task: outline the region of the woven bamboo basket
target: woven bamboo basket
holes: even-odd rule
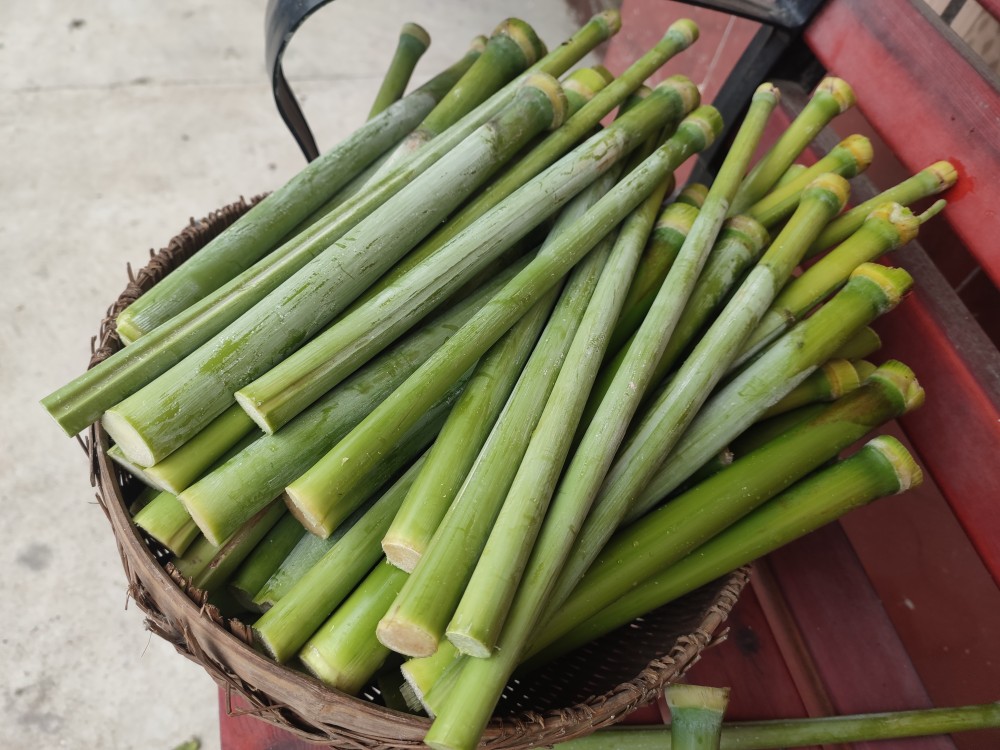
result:
[[[109,437],[97,423],[90,428],[86,446],[99,503],[109,518],[128,581],[128,593],[145,614],[147,628],[173,644],[182,655],[200,664],[222,688],[228,700],[236,692],[252,707],[250,713],[306,740],[334,748],[408,748],[419,746],[430,721],[381,706],[377,689],[372,685],[355,698],[328,688],[306,674],[274,663],[253,648],[249,624],[223,618],[218,610],[207,603],[204,593],[191,587],[172,569],[168,556],[133,526],[127,508],[138,484],[108,459]],[[742,569],[564,657],[528,678],[509,685],[483,738],[482,748],[519,748],[548,745],[587,734],[597,728],[617,722],[635,708],[656,698],[664,685],[676,680],[697,660],[701,651],[724,637],[720,629],[747,579],[747,569]],[[252,203],[241,200],[189,225],[136,274],[129,271],[130,284],[108,311],[94,344],[91,367],[121,348],[112,323],[117,313],[248,210]]]

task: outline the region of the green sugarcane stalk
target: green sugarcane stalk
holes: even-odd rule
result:
[[[478,108],[385,179],[349,200],[335,213],[263,258],[241,275],[159,327],[155,333],[117,353],[43,400],[43,404],[70,435],[78,432],[95,420],[108,408],[139,389],[234,321],[383,203],[502,108],[516,90],[515,81]],[[619,28],[619,17],[616,11],[606,11],[596,15],[572,37],[534,66],[537,70],[559,75]],[[454,71],[464,71],[479,54],[474,47]],[[456,72],[447,79],[448,89],[461,74]]]
[[[806,256],[810,258],[844,241],[858,230],[870,213],[884,203],[893,202],[908,206],[923,198],[942,192],[955,184],[958,176],[956,169],[948,161],[939,161],[922,170],[912,177],[847,211],[829,224],[813,244]]]
[[[187,511],[174,494],[164,491],[158,494],[132,518],[134,523],[175,555],[183,555],[189,546],[200,533]]]
[[[463,76],[414,130],[406,136],[371,180],[376,183],[409,157],[496,93],[544,56],[547,50],[530,25],[519,19],[509,17],[495,29],[487,41],[484,51]]]
[[[418,461],[405,472],[350,528],[277,602],[254,623],[255,639],[281,664],[292,658],[336,608],[368,573],[382,556],[379,543],[420,469],[422,462]]]
[[[743,213],[767,194],[805,148],[824,126],[855,103],[854,93],[848,83],[836,77],[826,77],[819,84],[810,99],[800,113],[741,183],[730,208],[731,215]]]
[[[127,458],[118,445],[112,445],[107,451],[107,455],[114,463],[144,484],[153,489],[164,490],[165,488],[161,486],[151,477],[147,474],[146,467],[142,467]]]
[[[912,284],[912,279],[906,271],[865,263],[855,271],[847,285],[812,316],[796,326],[714,394],[685,432],[683,441],[669,454],[626,514],[625,522],[636,519],[650,509],[714,454],[753,423],[766,409],[785,395],[829,358],[834,351],[859,328],[896,306]],[[621,461],[627,461],[634,450],[646,442],[650,433],[656,431],[655,420],[646,420],[636,429],[629,447],[622,452]]]
[[[606,195],[569,231],[563,234],[541,253],[416,372],[318,463],[288,494],[293,495],[301,518],[318,519],[325,515],[326,508],[368,468],[386,442],[395,440],[422,404],[432,401],[509,329],[540,296],[553,287],[571,267],[636,206],[669,173],[694,152],[705,147],[716,130],[708,119],[719,117],[713,108],[701,108],[683,121],[674,136]],[[653,101],[652,95],[601,134],[608,133]],[[525,186],[518,194],[530,193]]]
[[[802,193],[813,180],[826,173],[834,173],[846,178],[851,178],[866,170],[872,161],[873,151],[870,141],[862,135],[852,135],[842,141],[821,159],[781,187],[774,190],[745,211],[746,215],[760,222],[764,227],[769,229],[778,225],[794,212]]]
[[[537,74],[527,79],[510,105],[360,223],[328,251],[318,256],[225,330],[147,386],[105,412],[101,423],[129,456],[151,464],[171,453],[231,404],[232,393],[262,375],[296,350],[415,244],[536,132],[556,124],[565,104],[558,82],[549,75]],[[277,424],[283,424],[389,342],[375,340],[349,360],[339,378],[301,404]],[[240,397],[240,405],[254,404],[251,416],[270,432],[276,426],[261,416],[257,401],[266,397],[272,379],[266,378]],[[274,398],[284,404],[291,396],[277,392]]]
[[[501,414],[446,515],[435,530],[426,551],[378,629],[379,640],[393,650],[409,655],[429,655],[436,649],[477,561],[529,442],[599,278],[601,264],[593,252],[573,270],[540,339]],[[549,247],[568,228],[576,225],[597,200],[611,188],[620,172],[616,167],[582,192],[560,215],[545,244]]]
[[[642,257],[623,305],[620,319],[613,332],[607,348],[610,353],[619,352],[638,328],[652,304],[658,290],[666,276],[698,214],[699,208],[682,201],[678,198],[676,202],[668,206],[658,219],[648,246]]]
[[[679,203],[689,205],[697,209],[701,209],[707,197],[709,189],[708,186],[701,183],[690,183],[682,189],[675,200],[675,203]]]
[[[793,216],[679,369],[677,375],[655,401],[641,424],[644,429],[641,437],[630,440],[618,457],[608,456],[597,486],[588,489],[592,499],[600,493],[600,498],[582,527],[570,559],[566,564],[553,593],[550,608],[567,597],[596,555],[630,508],[633,499],[651,479],[660,463],[676,444],[727,369],[729,363],[801,258],[802,254],[822,227],[843,206],[849,187],[844,179],[835,175],[826,175],[812,182]],[[628,377],[628,360],[642,351],[636,338],[614,383]],[[651,374],[663,351],[662,344],[648,368]],[[605,398],[593,422],[598,424],[608,402]],[[722,442],[711,454],[703,456],[699,468],[724,446]],[[623,440],[619,434],[615,447]]]
[[[778,296],[744,346],[734,363],[735,368],[747,361],[784,332],[810,310],[847,281],[851,272],[863,263],[872,261],[912,240],[917,235],[920,225],[943,209],[945,202],[940,200],[918,217],[898,203],[884,203],[871,212],[857,231],[841,244],[787,285]]]
[[[566,600],[551,608],[552,615],[534,639],[530,654],[558,641],[577,624],[594,616],[626,593],[684,557],[768,500],[828,461],[875,428],[922,405],[924,392],[907,366],[893,360],[875,371],[865,386],[834,402],[810,419],[800,423],[745,455],[612,537]]]
[[[815,473],[795,484],[675,564],[632,589],[596,615],[577,625],[550,648],[538,654],[536,663],[543,663],[651,611],[840,517],[850,510],[884,496],[902,492],[921,483],[922,475],[916,463],[899,441],[889,436],[878,436],[849,458]]]
[[[760,419],[766,419],[813,403],[833,401],[858,388],[863,380],[855,366],[848,360],[833,358],[815,371],[777,402],[762,413]]]
[[[206,592],[213,592],[225,585],[231,575],[258,543],[286,512],[281,502],[275,500],[232,534],[220,545],[214,544],[204,536],[197,537],[182,556],[175,558],[172,562],[174,566],[192,585]]]
[[[153,499],[160,493],[155,488],[146,486],[142,488],[132,501],[128,503],[127,507],[129,514],[133,516],[139,512],[153,501]]]
[[[915,710],[800,719],[736,722],[723,724],[720,745],[721,750],[764,750],[927,736],[1000,727],[1000,702],[968,706],[919,709]],[[669,726],[653,728],[633,726],[601,729],[587,736],[561,743],[564,750],[671,750]]]
[[[616,79],[604,66],[595,66],[576,70],[560,82],[568,103],[568,119],[574,115],[588,103],[600,91]]]
[[[234,404],[185,444],[161,461],[146,470],[147,475],[164,489],[176,495],[192,484],[239,442],[255,430],[254,423],[239,406]]]
[[[533,308],[483,357],[441,431],[420,474],[382,541],[382,548],[392,563],[408,572],[412,572],[464,481],[502,410],[551,312],[556,297],[552,295]]]
[[[590,102],[545,139],[537,148],[514,164],[457,214],[449,218],[448,224],[410,254],[352,306],[350,312],[378,295],[419,264],[520,188],[552,165],[583,138],[588,137],[604,117],[640,87],[645,80],[668,60],[691,45],[698,37],[698,27],[690,20],[682,19],[671,25],[660,42],[634,62],[626,71],[596,94]],[[672,76],[656,87],[656,97],[670,97],[669,122],[677,122],[699,104],[700,96],[697,87],[685,76]]]
[[[507,679],[512,672],[544,607],[573,544],[575,535],[566,531],[580,527],[611,458],[605,459],[606,446],[611,445],[611,454],[634,409],[626,381],[620,389],[614,384],[611,393],[615,398],[605,399],[574,457],[557,492],[532,554],[494,653],[487,659],[467,658],[461,662],[455,684],[441,699],[438,715],[424,740],[431,747],[472,748],[478,741]],[[776,89],[766,84],[755,93],[755,100],[691,233],[663,287],[668,290],[679,266],[688,272],[691,285],[720,227],[732,193],[760,136],[768,115],[777,102]],[[616,408],[619,403],[627,404],[632,410],[622,415]],[[642,338],[649,321],[657,318],[652,313],[639,331]],[[631,375],[629,364],[620,373]],[[689,259],[688,254],[702,257]],[[475,685],[475,693],[468,692]]]
[[[416,23],[407,22],[402,27],[396,49],[386,74],[378,91],[368,116],[369,121],[402,97],[418,61],[430,45],[431,39],[427,31]]]
[[[238,526],[281,493],[285,486],[314,463],[439,347],[517,272],[519,265],[515,264],[490,282],[446,310],[364,367],[276,434],[262,436],[238,454],[185,490],[182,499],[190,507],[197,507],[202,518],[213,526],[225,530]]]
[[[869,326],[860,329],[848,340],[841,345],[831,357],[836,358],[846,359],[854,361],[867,357],[881,349],[881,340],[876,331]]]
[[[768,233],[758,222],[746,216],[740,215],[726,220],[653,372],[651,383],[656,384],[662,382],[723,302],[727,299],[732,287],[743,278],[747,269],[758,260],[762,251],[771,242]],[[631,337],[602,373],[595,395],[603,396],[628,353]]]
[[[493,529],[463,596],[446,630],[447,637],[464,654],[487,657],[493,649],[570,450],[572,441],[612,330],[660,206],[672,180],[671,176],[649,194],[624,222],[613,247],[602,253],[604,261],[601,276]]]
[[[774,186],[774,190],[780,189],[799,176],[809,168],[806,165],[798,163],[793,163],[788,168]]]
[[[304,645],[298,655],[299,659],[312,674],[331,687],[353,695],[358,693],[371,679],[392,652],[375,638],[375,627],[398,593],[407,577],[405,572],[382,560],[347,599]]]
[[[402,467],[410,462],[433,442],[444,423],[455,401],[460,395],[471,373],[467,373],[437,402],[416,420],[394,445],[388,446],[373,467],[368,471],[360,482],[355,482],[350,491],[338,495],[337,502],[330,505],[319,523],[314,525],[305,522],[299,513],[299,505],[286,487],[285,501],[291,511],[309,531],[320,536],[328,536],[370,497],[373,491],[386,481]],[[289,486],[298,486],[296,479]]]
[[[254,602],[254,598],[260,591],[302,538],[304,530],[292,514],[285,514],[268,532],[243,562],[230,581],[228,586],[235,599],[248,611],[264,612],[264,607]]]
[[[469,55],[367,123],[338,145],[308,165],[294,177],[263,200],[181,266],[121,312],[116,319],[116,327],[126,340],[133,342],[224,284],[272,250],[294,228],[381,154],[417,125],[455,84],[473,62],[474,57]]]
[[[680,684],[672,684],[665,688],[664,693],[671,716],[670,734],[672,747],[676,750],[719,750],[724,715],[729,699],[729,689]]]

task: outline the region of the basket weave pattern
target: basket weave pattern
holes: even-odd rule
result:
[[[372,701],[344,695],[297,671],[276,664],[252,649],[250,628],[235,620],[226,621],[206,600],[203,592],[190,588],[131,522],[126,500],[135,490],[134,482],[108,459],[109,438],[98,422],[90,427],[86,447],[98,500],[111,523],[128,582],[128,593],[145,614],[147,627],[205,669],[230,697],[235,690],[254,708],[249,712],[306,740],[345,750],[363,748],[391,749],[418,747],[430,723],[425,719],[392,711]],[[510,684],[481,742],[484,748],[526,748],[578,737],[617,721],[633,709],[654,699],[665,684],[678,679],[697,659],[700,652],[723,636],[715,636],[748,579],[745,568],[558,660],[529,678]],[[241,200],[189,225],[135,275],[129,270],[130,284],[109,310],[92,345],[91,368],[122,347],[113,326],[116,314],[248,210],[258,198],[248,202]]]

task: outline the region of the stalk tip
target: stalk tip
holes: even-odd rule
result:
[[[603,65],[593,65],[590,69],[599,75],[604,81],[606,86],[615,80],[615,75]]]
[[[721,688],[683,684],[671,684],[666,687],[664,692],[668,705],[672,712],[676,709],[705,709],[723,714],[728,704],[730,688]]]
[[[621,28],[621,15],[619,11],[615,9],[608,9],[593,16],[591,20],[601,24],[606,34],[605,38],[609,38],[619,32]]]
[[[742,214],[738,214],[726,220],[724,229],[740,234],[751,253],[755,256],[770,243],[771,238],[767,230],[760,222],[749,216]]]
[[[856,371],[860,383],[864,383],[876,370],[878,367],[869,361],[860,358],[852,363]]]
[[[560,84],[564,90],[573,91],[577,93],[588,101],[593,98],[596,92],[600,90],[606,85],[608,81],[600,72],[593,68],[581,68],[574,71]]]
[[[691,112],[682,122],[678,130],[685,125],[696,128],[703,136],[704,142],[700,149],[706,148],[712,144],[718,134],[722,131],[723,123],[721,115],[717,109],[710,105],[703,105]]]
[[[662,87],[676,92],[680,96],[682,103],[684,113],[690,112],[700,105],[701,99],[700,91],[691,79],[684,75],[678,74],[669,77],[659,84],[658,88]]]
[[[478,35],[471,40],[469,48],[470,52],[476,52],[481,54],[485,49],[488,39],[483,35]]]
[[[850,185],[844,177],[834,173],[824,173],[808,184],[802,195],[802,202],[811,197],[823,200],[833,200],[835,204],[835,209],[832,215],[835,215],[841,211],[846,203],[850,193]]]
[[[708,188],[705,184],[699,183],[691,183],[684,187],[675,200],[675,203],[680,203],[689,205],[699,210],[703,206],[708,193]]]
[[[879,305],[880,310],[884,312],[895,307],[906,293],[912,288],[913,280],[912,276],[903,269],[884,266],[876,263],[863,263],[851,273],[851,279],[860,278],[865,279],[875,284],[884,296]]]
[[[667,229],[675,231],[683,236],[687,235],[699,213],[698,208],[685,203],[675,202],[665,209],[657,221],[656,229]]]
[[[780,91],[777,86],[769,82],[766,82],[759,85],[752,97],[753,100],[767,99],[772,102],[775,107],[780,100]]]
[[[878,379],[896,389],[904,405],[903,413],[909,413],[923,404],[925,396],[925,391],[919,383],[912,369],[898,360],[889,360],[877,368],[869,375],[869,379]]]
[[[668,34],[672,34],[675,38],[679,38],[685,48],[694,43],[699,37],[700,31],[698,26],[692,19],[679,19],[670,25],[668,29]]]
[[[559,127],[565,120],[568,113],[569,105],[562,87],[557,79],[546,73],[536,72],[527,76],[521,85],[522,88],[532,88],[538,90],[548,99],[552,109],[552,117],[548,129],[553,130]]]
[[[871,449],[881,455],[891,466],[898,481],[897,495],[921,484],[923,480],[922,470],[910,453],[900,441],[893,437],[886,435],[880,435],[867,443],[865,447]]]
[[[438,639],[432,634],[423,628],[412,622],[402,622],[393,618],[391,609],[388,614],[380,620],[376,628],[376,636],[380,643],[395,652],[412,657],[424,657],[433,655],[438,647]]]
[[[421,553],[411,545],[400,539],[395,539],[387,535],[382,541],[381,546],[388,562],[394,566],[408,573],[412,573],[421,558]]]
[[[889,202],[877,206],[864,220],[887,224],[896,233],[896,238],[892,245],[892,250],[907,243],[917,236],[921,222],[909,209],[899,203]]]
[[[844,80],[840,78],[830,76],[823,79],[818,85],[816,90],[813,95],[826,94],[833,98],[839,108],[840,113],[842,113],[854,105],[856,101],[852,87]]]
[[[855,169],[854,174],[858,174],[866,170],[871,163],[873,158],[873,148],[869,139],[863,135],[857,134],[849,136],[843,140],[838,145],[849,153],[853,160],[855,165]]]
[[[114,406],[102,415],[101,422],[105,430],[127,459],[141,467],[149,467],[155,464],[158,459],[150,445],[135,428],[127,418],[116,412]]]
[[[832,359],[823,365],[822,370],[829,385],[831,399],[836,399],[857,389],[861,383],[860,373],[850,361],[843,359]]]
[[[938,180],[939,186],[935,192],[940,192],[953,186],[957,181],[958,177],[958,173],[955,167],[949,161],[938,161],[926,168],[924,171],[930,173]]]
[[[530,66],[547,53],[547,47],[541,40],[530,25],[521,19],[513,18],[508,18],[499,25],[493,32],[493,36],[505,36],[511,39],[518,47],[526,59],[526,67]]]
[[[401,28],[400,36],[408,36],[414,39],[422,45],[426,51],[432,41],[429,34],[421,25],[411,22],[406,22]]]

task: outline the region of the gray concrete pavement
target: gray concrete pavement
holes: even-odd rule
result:
[[[125,264],[144,265],[148,247],[160,247],[188,221],[228,201],[278,186],[302,165],[302,158],[273,108],[263,66],[263,0],[202,2],[194,0],[12,1],[0,3],[0,366],[4,394],[0,435],[0,502],[6,513],[0,534],[0,747],[10,750],[34,748],[170,748],[196,734],[208,749],[218,747],[216,691],[210,677],[145,630],[135,605],[126,611],[125,580],[107,522],[93,500],[83,453],[42,410],[37,400],[84,369],[102,312],[126,284]],[[341,0],[317,15],[295,39],[286,62],[321,146],[330,146],[363,121],[403,20],[425,24],[435,40],[415,75],[420,80],[451,63],[475,34],[486,33],[507,14],[528,19],[551,45],[564,38],[577,24],[562,1]]]

